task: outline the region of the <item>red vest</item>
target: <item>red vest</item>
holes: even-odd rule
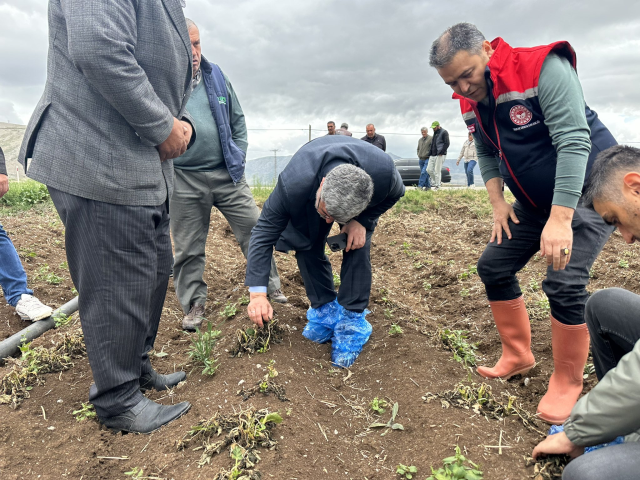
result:
[[[459,99],[463,118],[470,132],[492,150],[499,159],[501,175],[514,195],[523,205],[546,209],[551,207],[555,183],[557,158],[538,98],[538,84],[540,72],[545,59],[552,52],[567,58],[576,69],[576,55],[569,43],[562,41],[543,46],[528,48],[513,48],[498,37],[491,42],[494,52],[487,66],[486,78],[489,89],[489,111],[493,111],[493,122],[490,126],[481,124],[478,103],[455,94],[454,98]],[[593,112],[585,105],[586,120],[591,128],[592,153],[589,158],[586,179],[597,152],[616,144],[610,133]],[[480,106],[486,111],[488,107]]]

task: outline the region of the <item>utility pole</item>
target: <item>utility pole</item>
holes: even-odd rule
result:
[[[274,182],[277,182],[277,157],[276,152],[280,150],[278,149],[272,149],[271,151],[275,152],[274,153]]]
[[[309,125],[309,143],[311,140],[311,125]]]

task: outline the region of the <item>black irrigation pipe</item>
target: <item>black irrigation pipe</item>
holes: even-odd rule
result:
[[[78,310],[78,298],[77,296],[53,312],[49,318],[39,321],[34,322],[23,330],[0,342],[0,362],[4,363],[5,359],[15,354],[18,350],[25,338],[28,343],[49,330],[55,327],[55,319],[56,315],[63,314],[69,317]]]

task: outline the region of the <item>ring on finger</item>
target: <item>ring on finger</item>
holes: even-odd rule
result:
[[[565,247],[561,249],[561,254],[565,256],[569,255],[570,253],[570,249],[567,247]]]

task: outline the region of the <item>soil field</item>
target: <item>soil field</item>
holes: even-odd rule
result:
[[[283,330],[281,342],[272,341],[267,352],[231,357],[238,331],[251,327],[244,307],[238,304],[247,291],[243,286],[245,261],[229,228],[217,210],[212,213],[205,278],[209,286],[207,318],[223,332],[215,350],[221,364],[214,376],[202,375],[202,368],[192,363],[187,353],[193,336],[180,330],[181,313],[171,281],[152,361],[159,373],[186,370],[188,381],[169,392],[148,392],[151,399],[167,404],[188,400],[193,406],[187,415],[150,435],[114,435],[93,420],[77,421],[73,414],[87,399],[92,377],[86,355],[71,359],[72,366],[60,372],[42,375],[17,410],[0,404],[0,469],[2,479],[214,479],[221,469],[230,470],[235,464],[226,447],[199,466],[204,449],[195,441],[178,450],[179,441],[200,421],[253,408],[279,412],[284,421],[271,430],[272,445],[258,448],[260,460],[256,466],[263,479],[395,479],[397,464],[417,466],[415,478],[423,480],[460,446],[466,457],[479,464],[485,479],[523,479],[532,477],[535,470],[524,461],[542,437],[514,415],[498,420],[464,408],[451,407],[430,395],[453,389],[458,383],[483,382],[474,370],[455,360],[452,352],[441,343],[441,330],[468,330],[468,342],[478,344],[476,363],[493,364],[500,356],[500,344],[481,283],[474,268],[490,234],[490,219],[480,193],[451,198],[450,206],[432,204],[419,214],[395,209],[382,216],[372,243],[373,285],[368,319],[374,327],[372,337],[353,367],[347,370],[331,367],[329,345],[315,345],[302,337],[308,305],[294,255],[277,254],[277,262],[289,304],[273,306]],[[64,228],[50,204],[1,220],[21,255],[35,295],[56,308],[75,296],[64,256]],[[485,381],[499,400],[505,391],[524,412],[534,413],[553,370],[548,305],[540,287],[545,271],[544,260],[535,257],[519,276],[532,319],[533,348],[538,364],[525,378]],[[619,286],[640,293],[638,247],[627,246],[616,232],[594,265],[590,290]],[[285,402],[270,394],[257,393],[245,400],[237,391],[260,385],[266,375],[275,369]],[[25,327],[7,305],[0,306],[0,340]],[[79,331],[77,316],[68,325],[47,333],[32,344],[48,347],[60,342],[62,334]],[[397,422],[405,429],[368,428],[375,422],[388,423],[392,404],[398,402]],[[369,406],[375,396],[388,402],[385,412],[377,415]],[[421,199],[433,199],[432,193],[413,192],[413,211],[419,211]],[[227,318],[220,313],[228,304],[237,304],[238,314]],[[340,269],[341,253],[329,255],[336,271]],[[593,374],[585,381],[585,393],[596,381]],[[389,335],[391,325],[398,325],[403,333]],[[9,372],[10,365],[0,368],[0,379]]]

